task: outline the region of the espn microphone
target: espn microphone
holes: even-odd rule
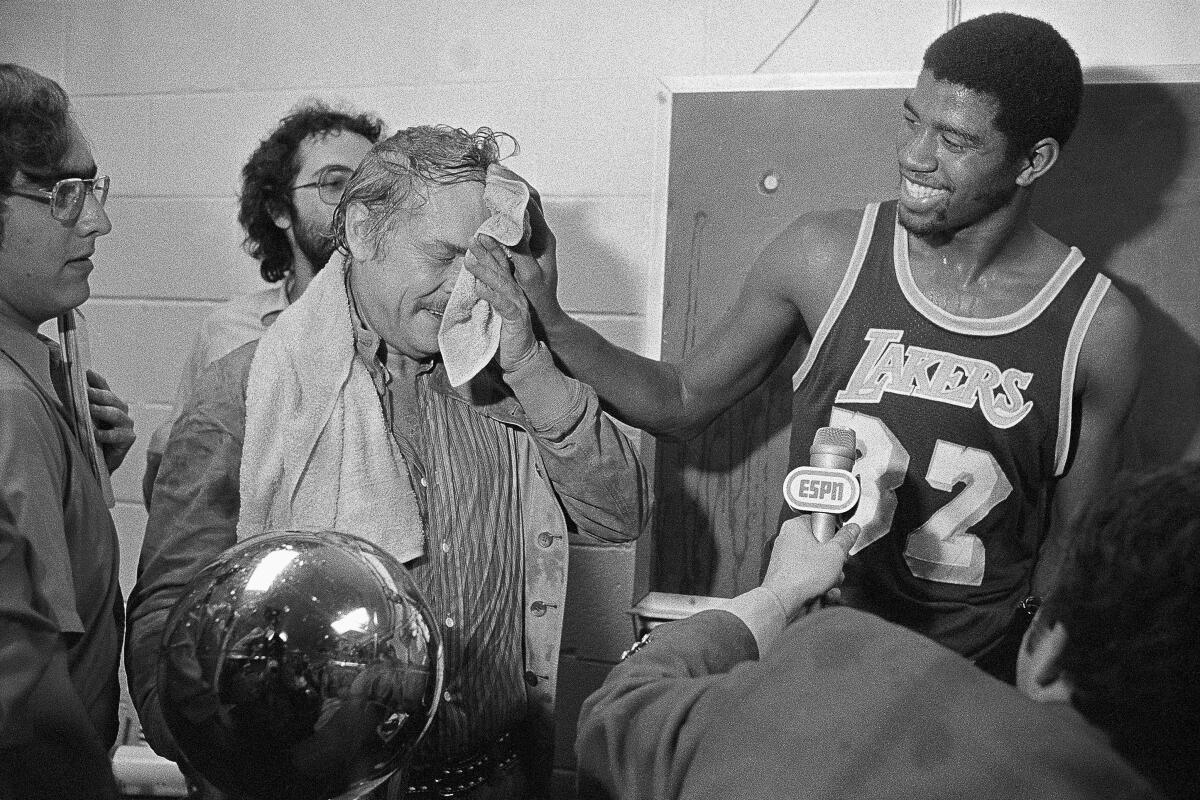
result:
[[[850,510],[859,501],[860,485],[851,472],[856,459],[856,435],[851,429],[824,427],[816,432],[810,451],[810,465],[794,468],[785,478],[783,489],[785,500],[794,511],[811,512],[812,529],[817,540],[823,543],[831,539],[838,529],[838,515]]]

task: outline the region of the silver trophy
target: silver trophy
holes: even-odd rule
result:
[[[393,557],[361,538],[344,534],[284,532],[259,535],[233,547],[196,575],[171,613],[165,629],[157,670],[160,701],[166,723],[190,766],[217,788],[236,797],[258,800],[323,800],[361,797],[401,768],[432,722],[441,692],[443,671],[440,642],[430,610],[408,573]]]

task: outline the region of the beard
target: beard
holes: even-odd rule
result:
[[[898,210],[898,222],[909,232],[918,237],[926,237],[941,234],[953,234],[976,223],[1008,204],[1016,194],[1019,187],[1012,184],[974,195],[970,198],[971,214],[969,218],[951,221],[949,204],[936,208],[932,218],[911,218],[901,205]]]
[[[320,230],[303,220],[297,220],[293,228],[296,243],[298,248],[312,266],[314,274],[320,272],[326,265],[336,249],[334,238],[328,230]]]

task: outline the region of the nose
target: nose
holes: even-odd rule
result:
[[[457,280],[459,275],[464,267],[465,256],[452,259],[443,269],[442,275],[441,291],[447,294],[451,293]]]
[[[910,126],[907,121],[902,121],[897,143],[897,148],[900,165],[904,170],[917,173],[933,172],[937,169],[936,148],[936,132],[918,123]]]
[[[103,236],[111,232],[112,225],[105,208],[94,194],[89,192],[84,201],[84,206],[76,223],[76,228],[82,236],[94,235]]]

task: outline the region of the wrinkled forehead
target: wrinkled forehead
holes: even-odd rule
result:
[[[410,210],[415,220],[419,220],[421,229],[431,236],[453,244],[469,243],[470,239],[487,218],[488,214],[483,198],[484,185],[481,181],[467,180],[451,184],[443,185],[424,183],[410,199]]]

